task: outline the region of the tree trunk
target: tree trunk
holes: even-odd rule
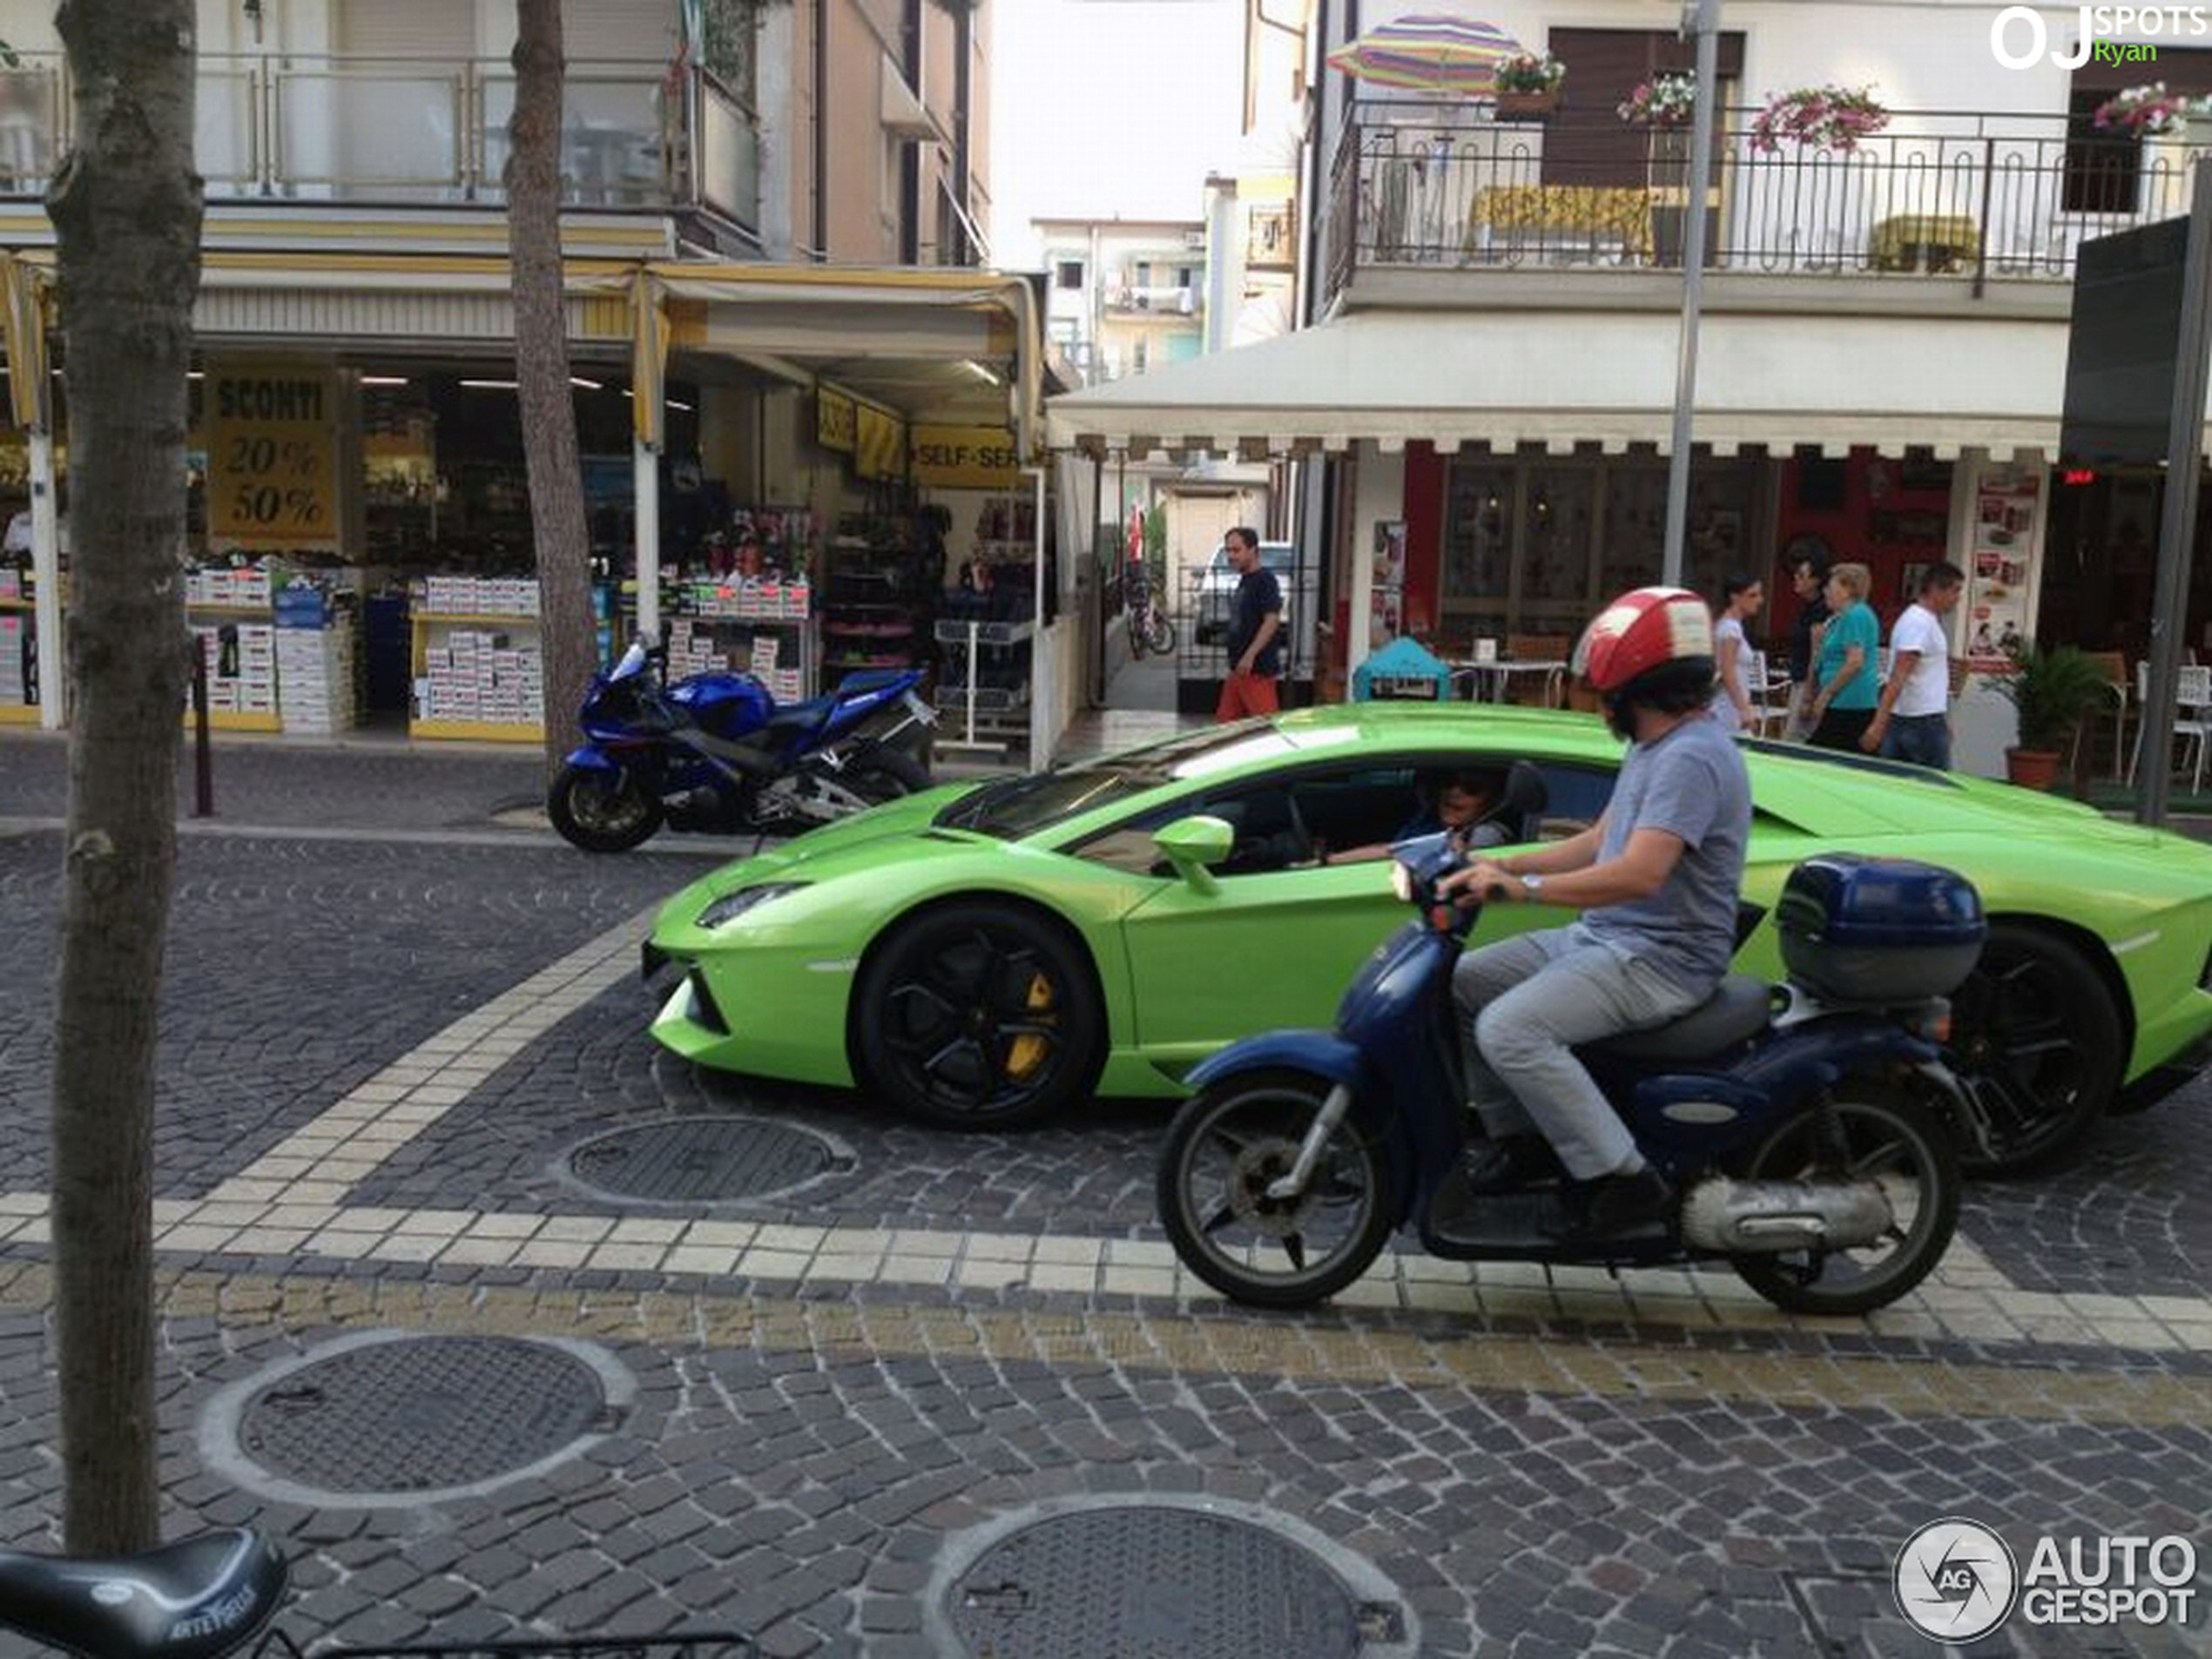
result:
[[[518,34],[513,57],[516,79],[507,179],[519,400],[541,598],[545,746],[549,779],[573,744],[577,714],[588,688],[597,655],[590,597],[589,545],[570,378],[560,227],[560,152],[564,85],[564,53],[559,0],[518,0]]]
[[[185,677],[179,570],[185,529],[186,384],[199,273],[202,183],[193,171],[195,17],[194,0],[64,0],[57,17],[74,93],[74,140],[47,201],[57,232],[61,332],[65,339],[73,599],[66,651],[74,699],[53,1085],[52,1217],[65,1545],[71,1552],[105,1554],[150,1546],[158,1539],[152,1257],[152,1110],[158,987],[175,860],[174,779]]]

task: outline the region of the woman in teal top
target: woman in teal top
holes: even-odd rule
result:
[[[1831,614],[1823,633],[1815,662],[1816,694],[1811,713],[1813,730],[1809,740],[1813,745],[1857,753],[1860,739],[1871,720],[1878,700],[1877,659],[1879,637],[1879,622],[1865,598],[1871,575],[1864,563],[1836,564],[1830,575],[1824,595]]]

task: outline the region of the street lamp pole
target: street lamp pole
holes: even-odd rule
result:
[[[1706,211],[1713,160],[1714,121],[1717,95],[1717,27],[1722,0],[1684,0],[1682,31],[1694,35],[1696,51],[1695,97],[1683,245],[1683,292],[1676,384],[1673,417],[1662,580],[1670,585],[1680,585],[1683,577],[1685,532],[1689,487],[1697,350],[1706,247]]]

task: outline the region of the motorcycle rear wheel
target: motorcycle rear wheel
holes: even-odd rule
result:
[[[1329,1141],[1304,1192],[1288,1201],[1267,1198],[1266,1186],[1291,1170],[1301,1143],[1332,1087],[1326,1079],[1288,1069],[1270,1069],[1219,1078],[1181,1109],[1167,1133],[1156,1177],[1157,1203],[1163,1224],[1182,1263],[1207,1284],[1238,1302],[1274,1309],[1315,1305],[1361,1277],[1374,1262],[1393,1232],[1395,1210],[1383,1150],[1351,1112]]]
[[[1825,1144],[1820,1113],[1806,1113],[1779,1127],[1754,1153],[1744,1173],[1750,1179],[1878,1179],[1893,1210],[1893,1223],[1882,1243],[1856,1249],[1738,1256],[1730,1258],[1739,1277],[1762,1297],[1785,1311],[1817,1315],[1858,1315],[1890,1304],[1916,1287],[1939,1264],[1955,1231],[1963,1182],[1950,1135],[1929,1112],[1893,1090],[1859,1077],[1839,1081],[1831,1109],[1836,1133]]]
[[[844,775],[846,786],[873,805],[929,789],[933,783],[927,768],[907,751],[886,745],[875,748],[855,759]]]
[[[564,764],[548,792],[547,812],[553,826],[568,842],[589,853],[610,853],[631,850],[651,838],[662,825],[661,804],[634,772],[614,772]]]
[[[1148,621],[1146,643],[1149,649],[1154,655],[1165,656],[1174,653],[1177,642],[1177,631],[1171,620],[1165,613],[1156,610],[1150,613]]]

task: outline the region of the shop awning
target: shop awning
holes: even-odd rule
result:
[[[1391,451],[1420,440],[1444,448],[1537,442],[1560,452],[1591,441],[1613,452],[1640,443],[1669,448],[1677,347],[1676,320],[1662,313],[1362,310],[1304,331],[1057,397],[1047,406],[1049,444],[1098,454],[1200,450],[1249,455],[1338,451],[1362,441]],[[1971,446],[2005,457],[2023,448],[2057,452],[2068,330],[2065,321],[1734,313],[1706,315],[1702,327],[1695,438],[1719,451],[1814,445],[1835,455],[1862,444],[1892,452],[1926,444],[1946,459]]]

